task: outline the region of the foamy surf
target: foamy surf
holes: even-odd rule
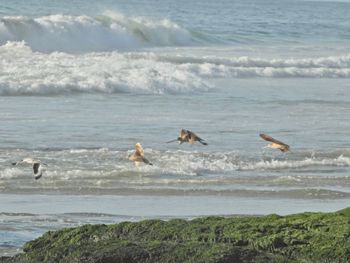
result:
[[[168,93],[172,94],[185,93],[192,93],[198,91],[208,90],[210,84],[206,83],[201,77],[177,65],[166,62],[158,62],[152,59],[140,58],[134,58],[129,54],[115,52],[103,53],[93,53],[77,55],[56,52],[49,54],[34,52],[23,42],[10,42],[0,47],[0,54],[2,58],[0,66],[3,69],[0,74],[0,95],[55,95],[71,93],[124,93],[122,92],[153,94],[161,94]]]
[[[298,169],[319,168],[325,168],[350,167],[350,157],[342,155],[335,156],[333,152],[328,153],[310,154],[301,152],[293,156],[282,156],[277,159],[270,157],[263,158],[246,156],[237,152],[194,152],[178,150],[174,151],[146,150],[145,151],[149,159],[154,161],[154,167],[147,166],[137,167],[127,160],[127,156],[133,151],[120,151],[103,148],[99,149],[93,149],[36,151],[35,155],[41,156],[42,161],[50,162],[50,168],[47,175],[50,176],[50,171],[58,174],[61,165],[60,160],[66,165],[62,168],[62,172],[69,173],[73,176],[81,173],[82,176],[90,176],[85,172],[90,172],[93,178],[95,173],[99,174],[103,173],[110,174],[121,172],[132,172],[168,174],[189,175],[197,175],[203,173],[229,173],[235,171],[278,171]],[[17,175],[20,169],[17,167],[6,167],[6,162],[4,158],[1,165],[5,167],[0,173],[0,178],[10,178]],[[20,156],[33,155],[26,150],[17,151],[16,154]]]
[[[2,58],[0,62],[0,95],[43,95],[47,96],[80,93],[105,93],[109,94],[118,93],[153,94],[188,94],[213,90],[213,80],[221,78],[255,78],[259,77],[270,78],[350,78],[350,55],[304,59],[268,59],[239,57],[230,59],[207,57],[190,57],[181,55],[177,56],[170,54],[159,54],[152,52],[106,52],[79,54],[70,54],[59,52],[55,52],[48,54],[34,51],[24,42],[8,42],[0,47],[0,54]]]
[[[349,198],[349,178],[346,173],[350,166],[350,157],[342,155],[335,157],[333,153],[325,153],[311,157],[304,157],[302,153],[290,158],[286,157],[277,159],[245,156],[236,152],[214,152],[162,151],[146,149],[146,155],[155,165],[137,167],[126,158],[130,152],[104,149],[58,150],[34,151],[39,158],[50,165],[40,181],[33,180],[31,167],[10,167],[10,157],[1,160],[0,181],[0,193],[37,193],[82,194],[97,195],[101,194],[174,195],[185,193],[189,195],[227,195],[253,197],[259,196],[297,198]],[[27,150],[15,150],[16,154],[20,156],[31,155]],[[323,189],[319,193],[317,189]]]

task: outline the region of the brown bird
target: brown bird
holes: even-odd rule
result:
[[[144,151],[141,144],[140,143],[136,143],[135,146],[135,152],[132,154],[128,156],[128,158],[130,161],[134,161],[136,166],[137,166],[141,163],[144,163],[149,165],[153,165],[152,163],[147,160],[144,156]]]
[[[188,130],[182,129],[180,131],[180,135],[177,139],[166,142],[168,143],[176,141],[178,141],[179,144],[181,144],[185,142],[187,142],[191,144],[193,144],[197,141],[204,145],[208,145],[204,140],[199,137],[193,132]]]
[[[273,143],[267,145],[268,148],[278,149],[283,152],[286,152],[290,150],[290,146],[282,142],[275,139],[268,135],[264,134],[260,134],[260,137],[265,140]]]

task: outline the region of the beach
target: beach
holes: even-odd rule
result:
[[[349,141],[350,117],[350,35],[342,18],[350,8],[350,3],[317,1],[317,5],[308,1],[218,1],[211,3],[158,1],[79,1],[42,4],[39,0],[0,3],[0,256],[12,255],[22,251],[23,245],[48,231],[88,224],[109,224],[127,221],[138,222],[145,219],[169,220],[179,218],[190,220],[205,216],[261,216],[271,214],[286,215],[305,212],[335,212],[350,205],[350,145]],[[41,179],[35,181],[31,166],[14,166],[10,165],[29,156],[48,164]],[[196,132],[209,145],[166,143],[177,138],[182,128]],[[142,144],[147,158],[154,165],[137,167],[127,159],[138,141]],[[266,133],[290,145],[291,151],[286,153],[266,148],[267,143],[259,137],[259,133]]]

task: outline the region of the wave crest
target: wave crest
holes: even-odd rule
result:
[[[203,77],[220,77],[243,78],[257,77],[278,78],[350,78],[350,54],[344,54],[346,55],[324,57],[297,59],[299,58],[280,59],[272,58],[272,59],[249,57],[235,57],[227,59],[223,58],[211,57],[198,58],[192,57],[183,57],[179,56],[175,57],[163,58],[174,63],[182,65],[182,67],[198,74]]]
[[[9,41],[25,41],[34,51],[49,52],[55,51],[72,52],[103,51],[109,51],[117,49],[157,46],[173,46],[190,45],[195,42],[194,36],[187,30],[167,19],[153,20],[148,18],[136,17],[128,17],[122,14],[107,12],[102,15],[94,17],[84,16],[71,16],[58,14],[33,18],[22,16],[18,16],[4,17],[0,18],[0,46]]]

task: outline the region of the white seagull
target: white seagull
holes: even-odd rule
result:
[[[46,164],[40,162],[42,161],[31,159],[33,158],[26,158],[22,160],[11,164],[13,165],[28,164],[32,164],[33,166],[33,171],[36,180],[40,179],[42,177],[43,171],[42,167],[44,164],[46,167]]]
[[[144,156],[144,151],[141,144],[140,143],[136,143],[135,146],[135,152],[132,154],[128,156],[128,158],[130,161],[134,161],[136,166],[137,166],[141,163],[144,163],[150,165],[154,165],[150,162]]]

